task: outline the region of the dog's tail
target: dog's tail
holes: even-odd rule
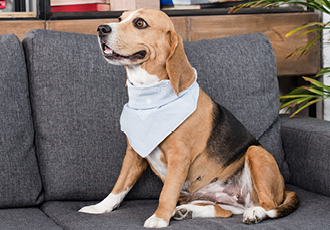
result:
[[[298,208],[299,204],[299,199],[298,195],[294,192],[293,191],[285,190],[284,196],[284,200],[282,204],[281,204],[273,210],[276,211],[276,215],[275,215],[271,218],[279,218],[284,217],[290,214],[296,210]]]

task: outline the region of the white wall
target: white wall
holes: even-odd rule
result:
[[[326,45],[328,46],[324,46],[323,53],[323,66],[326,67],[330,67],[330,45]],[[330,122],[330,100],[329,98],[324,101],[324,120],[329,120]],[[325,22],[325,23],[330,21],[330,15],[323,13],[323,22]],[[329,76],[324,76],[324,82],[326,85],[330,85],[330,76],[328,75]],[[328,41],[330,38],[330,34],[324,34],[323,39],[324,42]],[[328,31],[327,31],[328,33],[330,32]]]

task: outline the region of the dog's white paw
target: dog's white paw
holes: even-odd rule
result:
[[[257,206],[254,207],[250,207],[252,208],[247,209],[243,215],[243,222],[246,224],[255,224],[259,223],[268,216],[265,209],[261,207]]]
[[[86,206],[80,209],[79,212],[91,214],[102,214],[110,212],[117,207],[112,207],[105,204],[101,202],[102,203],[95,204],[97,205]]]
[[[167,227],[169,223],[168,223],[164,220],[161,218],[159,218],[154,215],[153,215],[145,221],[144,226],[144,227],[149,228],[162,228]]]
[[[115,195],[111,193],[103,200],[103,201],[95,205],[87,206],[80,209],[79,212],[87,213],[92,214],[101,214],[110,212],[119,206],[123,198],[124,197],[119,194],[120,195]]]

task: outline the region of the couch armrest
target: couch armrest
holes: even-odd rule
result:
[[[310,191],[325,195],[330,196],[330,122],[313,118],[281,118],[281,134],[286,160],[289,166],[291,175],[290,183]]]

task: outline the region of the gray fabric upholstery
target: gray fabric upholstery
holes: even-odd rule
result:
[[[30,79],[31,97],[36,133],[36,142],[37,152],[44,188],[46,200],[88,200],[104,198],[111,190],[119,174],[126,149],[126,142],[125,135],[120,131],[119,118],[124,104],[128,100],[125,86],[126,76],[124,67],[109,65],[103,58],[99,48],[96,36],[41,30],[35,30],[30,32],[24,37],[23,42],[26,53]],[[128,198],[142,197],[149,198],[154,198],[158,196],[162,185],[160,181],[149,169],[140,182],[136,185]]]
[[[32,106],[36,132],[36,144],[44,187],[46,200],[84,200],[101,199],[110,192],[119,174],[126,147],[125,135],[120,131],[119,120],[123,105],[128,101],[125,85],[126,74],[123,67],[108,64],[101,55],[96,36],[41,30],[33,30],[24,37],[23,42],[26,52],[30,81]],[[198,70],[200,86],[212,97],[234,113],[275,157],[286,179],[289,175],[281,146],[280,131],[277,115],[279,106],[275,58],[267,36],[259,34],[235,36],[235,37],[185,43],[188,57],[192,64]],[[163,184],[149,170],[131,192],[128,198],[157,198]],[[206,57],[200,58],[199,53],[203,53]],[[220,85],[227,85],[224,90]]]
[[[295,212],[288,216],[283,218],[272,220],[266,220],[256,225],[247,225],[242,223],[242,215],[235,215],[228,219],[216,218],[208,218],[204,219],[200,218],[180,221],[171,220],[170,225],[167,229],[194,229],[198,230],[203,229],[207,230],[222,229],[247,229],[256,230],[263,229],[267,230],[272,229],[295,229],[299,230],[304,229],[330,229],[330,223],[329,218],[330,212],[328,208],[330,204],[330,198],[305,191],[296,187],[288,185],[288,189],[292,190],[297,192],[301,200],[300,206]],[[68,230],[88,230],[92,229],[103,230],[113,229],[120,230],[130,230],[143,229],[144,221],[153,214],[157,207],[158,200],[136,200],[132,201],[124,201],[119,208],[110,213],[99,215],[92,215],[76,212],[82,207],[92,202],[46,202],[41,208],[46,214],[55,220],[57,224]]]
[[[267,37],[263,34],[245,34],[241,35],[214,39],[189,42],[185,42],[185,47],[186,53],[191,64],[197,69],[198,75],[198,81],[203,90],[214,100],[231,111],[275,158],[284,177],[288,181],[290,174],[287,164],[284,159],[284,154],[280,134],[280,123],[278,116],[280,104],[279,103],[278,82],[276,72],[276,61],[271,44]]]
[[[34,144],[34,132],[31,114],[27,76],[24,54],[21,43],[15,35],[11,34],[7,35],[0,35],[0,208],[9,207],[20,207],[39,204],[42,200],[41,192],[42,190],[41,179],[39,174]]]
[[[0,209],[0,229],[3,230],[61,230],[62,228],[58,226],[55,222],[48,218],[40,209],[36,208],[12,208],[10,209]]]
[[[286,118],[282,119],[282,132],[283,144],[286,155],[286,159],[290,167],[291,173],[290,183],[310,191],[330,196],[330,161],[329,157],[330,143],[330,122],[313,118],[293,118],[291,119]]]

